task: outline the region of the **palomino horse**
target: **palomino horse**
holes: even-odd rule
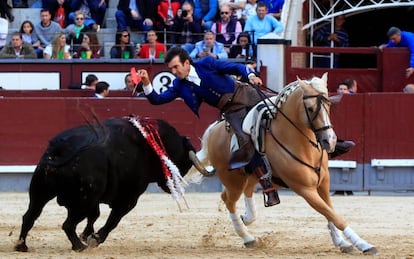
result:
[[[297,80],[284,88],[279,95],[273,98],[275,111],[265,133],[264,142],[265,153],[271,167],[274,182],[282,183],[304,198],[310,206],[323,215],[328,221],[328,227],[333,243],[343,252],[351,253],[354,246],[364,253],[373,254],[379,253],[375,247],[358,236],[341,216],[334,211],[330,196],[330,177],[328,169],[328,156],[326,151],[331,152],[335,149],[336,135],[332,128],[329,116],[330,106],[327,87],[327,73],[321,78],[314,77],[309,81]],[[210,164],[215,168],[217,176],[225,187],[221,197],[229,212],[234,229],[243,240],[245,246],[252,246],[256,244],[255,239],[248,231],[246,226],[253,222],[257,215],[252,197],[254,189],[258,181],[255,175],[246,174],[243,169],[235,170],[229,170],[228,163],[230,152],[224,152],[229,149],[232,133],[226,126],[226,122],[222,121],[209,126],[203,136],[202,141],[202,148],[197,154],[202,166]],[[239,215],[236,209],[236,204],[242,193],[245,197],[246,210],[244,215]],[[197,171],[191,170],[186,178],[190,181],[197,179]],[[349,240],[344,240],[343,235]]]

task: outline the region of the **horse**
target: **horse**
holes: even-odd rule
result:
[[[276,188],[287,187],[305,199],[310,206],[325,217],[328,222],[328,229],[334,245],[344,253],[353,253],[354,247],[366,254],[378,254],[377,248],[360,237],[334,209],[330,197],[330,177],[328,167],[328,153],[334,151],[336,143],[336,135],[330,120],[330,104],[327,86],[327,72],[320,78],[314,77],[310,80],[304,80],[298,79],[285,87],[277,96],[267,99],[256,106],[265,104],[269,110],[273,107],[268,121],[263,129],[263,147],[261,151],[265,154],[271,171],[273,184]],[[256,205],[252,197],[258,179],[255,175],[246,173],[244,169],[229,170],[229,162],[232,132],[224,120],[212,124],[207,128],[202,137],[202,149],[196,153],[201,166],[211,165],[215,170],[216,175],[224,187],[221,197],[227,209],[235,231],[243,240],[244,246],[249,247],[257,246],[256,238],[248,232],[247,226],[254,222],[257,216]],[[192,168],[185,178],[187,181],[200,183],[203,176]],[[245,214],[240,216],[236,209],[236,203],[244,193],[245,207]],[[245,120],[243,127],[245,131],[250,127]],[[251,111],[246,117],[251,117]]]

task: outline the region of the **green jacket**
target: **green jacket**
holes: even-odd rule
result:
[[[37,55],[34,49],[31,44],[24,42],[23,43],[22,48],[20,52],[20,55],[23,55],[23,58],[28,59],[36,59],[37,57]],[[9,58],[9,59],[14,58],[18,58],[15,53],[14,47],[9,43],[1,50],[0,54],[0,58],[6,59]]]

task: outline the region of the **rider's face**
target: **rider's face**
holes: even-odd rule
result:
[[[190,69],[190,62],[191,61],[187,60],[183,63],[181,63],[179,56],[175,56],[168,64],[168,66],[171,70],[172,73],[177,77],[181,79],[183,79],[187,77],[189,73]]]

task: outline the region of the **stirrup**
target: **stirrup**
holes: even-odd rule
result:
[[[265,190],[263,190],[263,192],[264,206],[267,207],[273,206],[279,204],[280,204],[280,199],[277,191],[276,188],[272,187]]]

